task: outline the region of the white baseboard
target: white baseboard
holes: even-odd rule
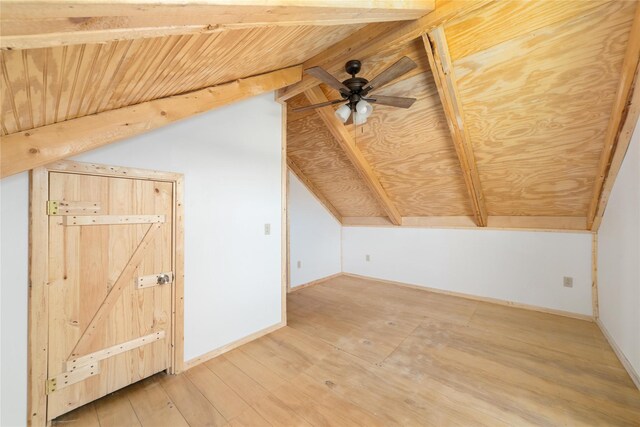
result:
[[[606,328],[602,323],[600,319],[596,319],[596,323],[609,343],[616,355],[638,389],[640,390],[640,375],[636,372],[634,368],[630,362],[626,357],[615,341]]]

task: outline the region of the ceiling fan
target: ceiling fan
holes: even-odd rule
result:
[[[339,91],[341,99],[293,109],[293,111],[302,111],[341,103],[345,103],[335,111],[336,116],[345,124],[353,114],[352,119],[356,125],[364,124],[373,111],[372,103],[402,108],[408,108],[417,100],[413,98],[377,95],[369,95],[369,94],[413,69],[417,66],[414,61],[405,56],[370,81],[364,78],[355,76],[361,71],[361,62],[357,60],[350,60],[345,65],[345,71],[352,76],[342,82],[320,67],[313,67],[305,70],[306,73],[320,80],[331,87]]]

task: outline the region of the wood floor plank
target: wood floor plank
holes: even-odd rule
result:
[[[62,426],[79,427],[100,427],[100,425],[96,411],[93,403],[89,403],[73,411],[56,418],[51,425],[62,427]]]
[[[246,374],[240,369],[230,362],[223,356],[210,360],[204,364],[246,402],[251,405],[265,397],[269,392],[253,379]]]
[[[187,377],[224,417],[228,421],[240,415],[249,408],[246,402],[223,381],[203,364],[192,368],[186,372]]]
[[[223,357],[228,360],[267,390],[271,391],[287,383],[287,381],[250,356],[244,353],[242,349],[236,349],[220,357]]]
[[[178,409],[190,426],[222,426],[227,424],[227,420],[223,416],[185,375],[170,375],[162,374],[159,378],[160,384],[175,404]]]
[[[95,406],[99,421],[101,427],[139,427],[141,424],[127,396],[127,392],[121,390],[106,396],[95,402]]]
[[[261,399],[254,403],[253,408],[258,413],[272,425],[277,426],[291,426],[310,427],[311,425],[306,420],[296,413],[293,409],[276,397],[270,394],[268,394]]]
[[[249,408],[241,414],[233,419],[228,423],[228,427],[248,427],[267,426],[272,425],[266,420],[252,408]]]
[[[558,426],[640,426],[640,391],[636,388],[595,323],[477,301],[355,277],[342,276],[288,295],[288,326],[195,367],[178,376],[157,375],[57,419],[54,425],[125,426],[220,426],[243,427],[296,425],[309,426]]]
[[[159,383],[156,377],[152,377],[128,387],[128,397],[137,416],[143,426],[172,427],[177,427],[188,426],[187,422]]]

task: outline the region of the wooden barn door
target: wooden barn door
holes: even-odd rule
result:
[[[174,184],[170,182],[59,172],[49,172],[49,194],[47,206],[49,222],[48,251],[48,329],[47,418],[51,419],[134,382],[171,367],[172,360],[172,308],[174,273],[173,222]]]

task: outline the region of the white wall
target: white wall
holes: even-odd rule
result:
[[[190,359],[280,322],[281,310],[281,106],[273,101],[273,94],[268,94],[195,117],[79,156],[76,160],[185,173],[185,360]],[[2,180],[2,297],[1,301],[2,331],[2,397],[0,426],[23,425],[26,418],[27,247],[28,177],[24,173]],[[266,223],[271,224],[271,234],[266,236],[263,229]]]
[[[487,297],[587,315],[592,315],[591,290],[591,234],[459,229],[433,229],[366,227],[343,227],[343,272],[356,274],[478,296]],[[563,288],[563,276],[573,276],[573,288]],[[370,254],[370,262],[366,261],[366,254]]]
[[[0,426],[22,426],[26,421],[27,325],[28,270],[28,184],[27,173],[5,178],[0,181],[0,344]]]
[[[288,204],[289,226],[290,274],[291,288],[341,272],[341,225],[326,209],[293,173],[289,172],[289,183]]]
[[[598,280],[600,321],[633,367],[636,376],[640,378],[640,125],[637,125],[632,141],[614,185],[598,235]]]

